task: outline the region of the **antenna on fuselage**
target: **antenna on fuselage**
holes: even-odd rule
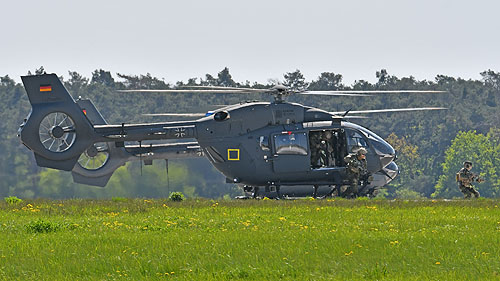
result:
[[[348,113],[353,109],[351,108],[348,110],[343,114],[342,113],[342,117],[346,117]]]

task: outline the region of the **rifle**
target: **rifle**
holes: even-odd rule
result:
[[[486,180],[482,178],[480,178],[478,174],[471,173],[472,176],[470,178],[466,177],[461,177],[459,172],[458,174],[457,172],[456,177],[456,181],[458,182],[462,182],[462,184],[469,184],[475,181],[479,183],[483,182]]]
[[[484,180],[486,179],[480,178],[478,174],[473,174],[473,180],[474,180],[479,183],[486,181]]]

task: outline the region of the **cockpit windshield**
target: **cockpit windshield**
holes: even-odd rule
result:
[[[365,135],[369,142],[371,146],[373,146],[377,152],[377,154],[384,154],[395,155],[395,151],[392,146],[380,137],[374,133],[361,126],[351,123],[349,123],[349,127],[352,127],[359,130],[360,131]]]

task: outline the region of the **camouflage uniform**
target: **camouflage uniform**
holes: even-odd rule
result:
[[[319,148],[319,152],[321,164],[321,166],[328,166],[327,145],[325,138],[320,140]]]
[[[321,165],[317,163],[320,161],[320,138],[318,134],[313,134],[311,137],[310,141],[311,155],[311,164],[312,168],[317,168],[321,166]]]
[[[343,195],[348,198],[354,198],[358,196],[358,184],[361,177],[368,175],[367,164],[365,159],[358,159],[358,154],[352,154],[347,157],[347,178],[349,185]],[[364,152],[366,155],[366,150]]]
[[[457,174],[457,178],[459,190],[464,194],[464,198],[470,198],[472,194],[477,199],[480,195],[478,191],[473,188],[472,182],[476,181],[479,182],[480,180],[479,176],[474,174],[464,167]],[[465,163],[469,163],[471,162],[467,162]]]

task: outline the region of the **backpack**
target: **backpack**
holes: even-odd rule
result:
[[[346,164],[349,163],[353,155],[352,154],[348,154],[348,155],[344,157],[344,161]]]

